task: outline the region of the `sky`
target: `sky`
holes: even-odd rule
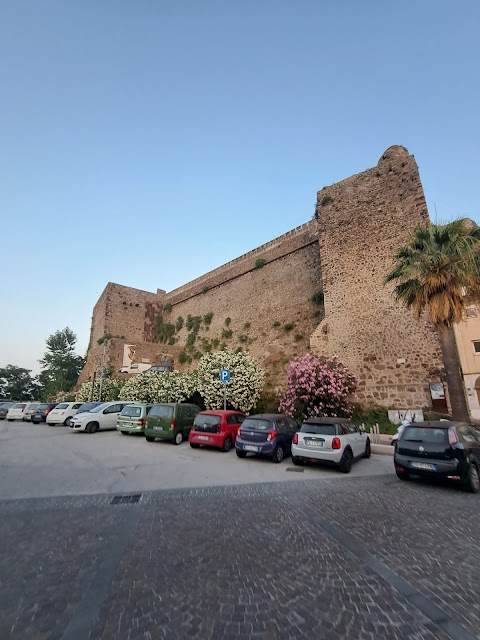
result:
[[[418,162],[431,219],[441,223],[463,214],[479,222],[480,4],[477,0],[335,0],[81,0],[0,0],[0,199],[3,279],[0,312],[0,367],[11,364],[38,371],[47,336],[68,325],[78,336],[78,353],[86,353],[93,306],[109,281],[150,291],[171,290],[309,220],[313,216],[317,190],[375,165],[385,149],[394,144],[405,145]]]

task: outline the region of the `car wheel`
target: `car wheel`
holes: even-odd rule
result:
[[[183,434],[180,430],[175,436],[174,439],[174,443],[175,445],[179,445],[182,443],[183,439]]]
[[[479,472],[477,467],[474,463],[470,463],[465,483],[465,488],[469,491],[473,493],[477,493],[480,488],[480,483]]]
[[[284,457],[284,452],[283,448],[280,444],[275,450],[275,451],[272,458],[274,463],[281,463]]]
[[[396,471],[396,474],[399,479],[403,481],[407,481],[410,480],[410,475],[406,472],[400,471]]]
[[[120,431],[121,434],[124,435],[129,435],[129,432],[124,431]]]
[[[364,457],[368,459],[371,455],[371,446],[370,441],[371,440],[367,439]]]
[[[298,457],[292,455],[291,459],[293,464],[298,466],[302,466],[304,464],[302,459]]]
[[[155,440],[155,438],[150,436],[145,436],[146,441],[149,442],[154,442]]]
[[[73,418],[69,417],[65,420],[64,424],[65,426],[70,427],[72,423],[72,419]]]
[[[351,470],[353,462],[353,455],[350,449],[347,449],[344,453],[341,461],[339,467],[341,472],[345,473],[349,473]]]
[[[13,419],[7,419],[8,421],[12,422],[15,420]]]
[[[191,448],[200,448],[200,444],[191,442],[190,443]]]
[[[246,458],[247,453],[244,451],[243,451],[236,449],[236,454],[238,458]]]
[[[225,452],[227,452],[231,450],[232,446],[232,441],[230,437],[226,437],[223,444],[222,450]]]
[[[88,424],[85,431],[91,434],[95,433],[97,430],[97,424],[93,422],[92,422]]]

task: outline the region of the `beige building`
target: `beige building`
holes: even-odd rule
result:
[[[467,310],[465,318],[463,322],[455,326],[454,330],[457,344],[467,400],[469,411],[472,419],[480,420],[480,311],[478,307],[474,306],[470,306]]]

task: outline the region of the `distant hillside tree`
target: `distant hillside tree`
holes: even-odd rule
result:
[[[0,398],[16,400],[29,400],[38,399],[38,394],[40,393],[40,389],[34,378],[32,378],[30,370],[9,364],[5,367],[0,369]]]

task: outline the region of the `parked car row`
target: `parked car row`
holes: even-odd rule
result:
[[[280,414],[266,414],[247,416],[242,412],[230,410],[216,410],[202,411],[197,405],[186,403],[141,403],[116,401],[101,404],[88,411],[71,418],[70,427],[72,431],[92,433],[102,430],[116,428],[122,435],[143,434],[147,442],[152,443],[156,440],[168,441],[178,445],[188,439],[191,448],[214,447],[227,452],[234,447],[238,458],[245,458],[250,454],[269,458],[279,464],[285,456],[292,454],[292,462],[297,465],[313,463],[323,463],[336,466],[346,474],[350,471],[354,460],[363,457],[369,458],[371,451],[369,437],[349,419],[335,418],[315,418],[307,420],[300,427],[291,417]]]
[[[72,418],[78,413],[86,412],[101,404],[100,402],[88,402],[84,403],[80,402],[52,403],[28,402],[17,402],[9,401],[0,404],[0,420],[6,419],[12,422],[17,420],[26,421],[30,421],[37,424],[41,422],[45,422],[50,425],[62,425],[69,426]]]

